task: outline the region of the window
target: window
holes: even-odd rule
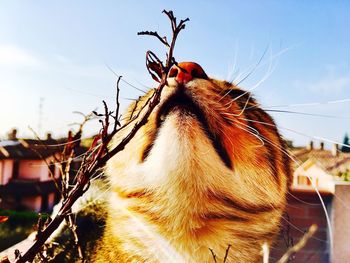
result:
[[[12,177],[14,179],[18,179],[19,175],[19,162],[18,160],[14,160],[13,166],[13,170]]]
[[[311,186],[312,184],[312,183],[309,177],[303,175],[299,175],[297,179],[298,186],[299,185],[306,185]]]
[[[307,185],[311,186],[312,184],[312,183],[309,177],[306,177],[307,181]]]

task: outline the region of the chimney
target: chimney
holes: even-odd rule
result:
[[[338,144],[336,143],[334,143],[332,149],[331,153],[332,151],[332,156],[336,157],[337,155],[338,157]]]
[[[324,142],[320,142],[320,150],[324,150]]]
[[[17,140],[17,129],[12,129],[8,134],[8,139],[11,140]]]
[[[47,133],[46,138],[48,140],[52,140],[52,135],[49,131],[49,133]]]
[[[293,141],[291,140],[285,140],[285,142],[289,149],[290,148],[294,148],[293,143]]]
[[[307,146],[307,150],[313,150],[313,141],[310,141],[308,145]]]

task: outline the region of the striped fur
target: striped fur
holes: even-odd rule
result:
[[[146,125],[141,128],[124,150],[111,159],[106,168],[112,187],[106,229],[102,240],[96,250],[95,262],[214,262],[209,248],[215,252],[218,262],[222,262],[227,246],[232,245],[227,262],[260,262],[263,243],[271,244],[278,230],[286,200],[287,182],[290,175],[290,165],[284,149],[284,144],[270,116],[264,112],[250,95],[232,84],[224,81],[197,78],[189,82],[184,86],[177,86],[173,79],[168,79],[168,84],[163,90],[161,102],[155,109]],[[130,105],[125,121],[140,110],[153,91],[151,91],[137,104]],[[175,99],[193,103],[190,109],[176,104],[166,108]],[[120,133],[115,139],[115,144],[128,133],[132,125]],[[261,122],[266,122],[272,125],[265,125]]]

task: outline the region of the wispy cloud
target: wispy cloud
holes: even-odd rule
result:
[[[6,67],[25,68],[37,68],[43,66],[44,62],[39,58],[26,50],[17,46],[5,44],[0,44],[0,66]]]
[[[302,87],[307,89],[312,92],[318,93],[329,94],[340,93],[346,90],[350,90],[350,73],[345,74],[341,74],[337,73],[334,67],[330,68],[328,67],[326,72],[323,76],[322,75],[318,81],[312,82],[296,81],[295,84],[296,87]]]
[[[92,63],[88,64],[79,62],[72,58],[59,54],[40,54],[32,52],[27,49],[15,45],[5,44],[0,44],[0,67],[16,72],[18,70],[37,70],[51,72],[55,74],[66,75],[81,77],[105,78],[112,75],[112,74],[104,64],[96,64]]]

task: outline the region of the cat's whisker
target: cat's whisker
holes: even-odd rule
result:
[[[249,101],[251,97],[251,93],[249,93],[249,95],[247,99],[243,108],[239,110],[241,111],[237,114],[235,114],[223,113],[225,114],[237,117],[242,115],[244,112],[246,108],[249,103]],[[234,101],[230,102],[233,103],[233,102]]]
[[[67,142],[62,143],[48,144],[43,145],[46,147],[54,147],[63,146],[76,142],[80,141],[81,140],[80,138],[78,139]],[[42,144],[32,144],[35,146],[42,146]]]
[[[275,59],[279,59],[280,56],[288,51],[295,47],[288,47],[290,48],[286,48],[280,51],[274,55],[272,56],[271,54],[270,58],[269,62],[270,62],[268,71],[267,72],[263,78],[257,83],[250,88],[250,90],[248,87],[247,91],[240,95],[235,98],[234,97],[234,101],[245,95],[255,89],[259,86],[272,74],[276,67],[278,63],[275,63],[274,67],[272,67],[272,61]],[[258,66],[253,70],[255,70],[260,67],[265,65],[267,62],[262,63],[260,62]],[[230,91],[228,91],[220,98],[219,102],[220,101],[230,93]],[[243,82],[241,80],[237,82],[239,83]],[[231,83],[235,83],[235,79],[234,81]],[[236,86],[239,84],[235,84]]]
[[[71,158],[71,160],[66,160],[60,161],[50,162],[51,165],[60,165],[71,161],[78,160],[88,154],[87,152],[84,153]],[[45,167],[48,165],[46,164],[33,164],[30,166],[41,166]]]
[[[125,80],[125,78],[121,78],[121,81],[128,85],[129,86],[145,94],[147,93],[147,92],[137,87]],[[109,65],[105,64],[106,67],[118,78],[121,76],[117,74]]]
[[[349,145],[339,142],[335,140],[333,140],[326,138],[318,136],[312,136],[310,137],[315,139],[315,140],[328,142],[334,144],[336,144],[340,146],[345,146],[343,147],[349,148]]]
[[[345,98],[347,99],[342,99],[329,101],[321,102],[315,102],[299,103],[280,105],[273,105],[263,106],[264,109],[279,108],[298,107],[309,107],[325,105],[333,104],[346,103],[350,102],[350,98]],[[246,109],[251,109],[259,107],[255,105],[254,105],[249,107]]]
[[[247,94],[249,94],[249,98],[251,97],[251,93],[250,92],[258,87],[262,83],[271,75],[275,68],[277,64],[272,68],[272,59],[271,59],[269,67],[265,75],[262,79],[249,89],[249,88],[244,92],[238,96],[232,99],[232,102],[236,101],[242,97]],[[230,94],[231,90],[228,90],[219,100],[219,102],[225,97],[229,94]],[[237,87],[240,82],[241,84],[241,81],[236,85]]]
[[[246,131],[258,139],[261,143],[262,144],[255,147],[263,147],[265,144],[263,140],[260,136],[261,136],[261,134],[250,131],[252,130],[246,129],[242,127],[238,124],[236,124],[236,127],[240,128],[242,130]],[[246,126],[250,128],[252,127]]]
[[[260,140],[262,144],[257,147],[261,147],[265,145],[264,141],[260,138],[261,135],[259,131],[253,127],[251,127],[251,126],[241,122],[237,120],[235,120],[235,125],[239,128],[243,130],[248,132],[254,136],[259,139],[259,142]],[[243,126],[248,128],[249,129],[245,129],[241,127],[240,126],[240,125],[244,125]],[[238,126],[237,124],[238,122]],[[232,122],[232,119],[231,120]]]
[[[269,48],[271,51],[271,47],[268,45],[265,49],[262,55],[258,61],[248,73],[240,80],[236,83],[234,84],[237,86],[247,79],[252,74],[253,74],[260,64],[265,56]]]
[[[335,144],[337,144],[340,146],[349,147],[349,145],[333,140],[328,139],[323,137],[318,136],[314,136],[308,135],[299,131],[285,127],[279,125],[278,128],[280,129],[289,131],[302,136],[315,140],[323,142],[323,141]],[[246,118],[240,118],[243,120],[249,121],[266,125],[275,127],[277,126],[270,123],[254,120]]]
[[[299,232],[303,234],[305,233],[305,230],[302,229],[298,227],[289,220],[283,216],[282,215],[282,219],[290,226]],[[310,239],[316,240],[320,242],[322,242],[326,244],[329,244],[330,242],[328,240],[315,237],[316,236],[312,236]]]
[[[96,153],[96,152],[102,144],[102,142],[99,143],[93,148],[85,153],[84,152],[84,157],[87,159],[91,158],[92,155]],[[83,169],[86,167],[83,162],[82,165],[81,164],[78,170],[77,173],[78,175],[82,170]],[[74,182],[76,182],[77,177],[75,177],[73,181]]]
[[[273,62],[272,58],[268,69],[263,78],[254,85],[246,89],[250,92],[254,90],[258,87],[270,77],[275,70],[277,66],[279,61],[279,57],[278,56],[274,65],[271,63]]]
[[[222,105],[224,106],[223,110],[227,110],[230,109],[234,101],[232,100],[231,100],[226,103]]]
[[[104,172],[99,172],[101,173],[98,173],[94,176],[91,177],[90,182],[92,182],[98,179],[101,179],[102,176],[103,178]]]
[[[298,201],[304,204],[314,206],[318,206],[322,204],[318,203],[313,203],[307,202],[301,199],[294,195],[289,191],[288,194],[289,195],[291,196]]]
[[[282,110],[264,109],[267,112],[285,113],[295,114],[299,115],[319,117],[329,118],[336,119],[350,119],[350,117],[346,116],[341,116],[329,115],[321,114],[309,113],[293,111]]]
[[[124,97],[123,99],[130,101],[138,101],[138,99],[130,98]]]
[[[228,75],[227,79],[235,78],[234,77],[234,76],[236,73],[236,71],[238,75],[239,69],[240,68],[237,68],[238,49],[238,41],[236,41],[235,47],[235,51],[233,65],[231,70],[228,70]],[[234,81],[233,80],[229,81],[230,82]]]

